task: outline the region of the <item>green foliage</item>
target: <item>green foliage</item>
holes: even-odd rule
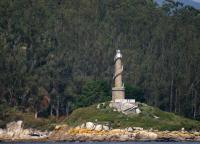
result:
[[[110,123],[111,127],[116,128],[120,128],[133,127],[142,127],[147,129],[154,128],[152,129],[165,130],[179,130],[183,127],[187,129],[188,130],[194,129],[199,130],[200,128],[200,123],[197,121],[178,116],[172,113],[165,112],[160,110],[160,109],[152,107],[142,103],[141,102],[139,106],[142,111],[142,113],[138,115],[131,115],[127,116],[123,114],[118,112],[114,112],[111,108],[109,108],[107,103],[107,107],[102,109],[97,109],[96,106],[98,105],[93,105],[88,107],[82,108],[80,108],[72,112],[72,113],[66,121],[68,123],[73,126],[79,125],[85,122],[92,121],[90,122],[105,123]],[[159,118],[155,118],[155,116],[157,117]]]
[[[23,112],[19,111],[17,107],[12,108],[5,105],[1,105],[0,108],[0,126],[1,128],[5,128],[6,124],[10,122],[21,120],[24,122],[24,128],[34,128],[42,130],[52,130],[55,126],[56,123],[59,123],[59,120],[55,118],[47,118],[49,119],[41,118],[35,119],[34,117],[34,113],[27,112]],[[3,110],[2,108],[3,106]]]
[[[87,106],[91,105],[95,103],[107,101],[111,99],[110,94],[110,88],[106,82],[104,81],[87,81],[83,86],[80,98],[78,98],[78,102],[80,106]]]
[[[131,99],[135,99],[136,101],[143,102],[145,101],[144,94],[143,90],[142,89],[132,85],[125,85],[126,94],[126,98]]]
[[[189,117],[198,119],[200,112],[200,84],[199,80],[200,76],[200,17],[199,10],[187,6],[183,6],[177,2],[167,1],[163,7],[158,7],[153,1],[147,0],[61,0],[38,0],[34,1],[20,0],[0,0],[0,101],[3,103],[12,107],[17,106],[22,110],[29,108],[30,111],[41,111],[40,103],[44,95],[50,98],[51,115],[64,115],[78,107],[87,105],[101,101],[108,100],[111,90],[113,70],[113,59],[116,49],[121,49],[123,54],[123,63],[124,67],[123,80],[125,84],[133,84],[133,86],[127,85],[127,89],[126,93],[128,98],[135,98],[140,101],[144,101],[151,105]],[[43,89],[46,93],[41,93],[39,89]]]

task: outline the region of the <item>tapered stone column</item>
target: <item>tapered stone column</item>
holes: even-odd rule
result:
[[[125,90],[124,86],[122,82],[122,75],[123,69],[122,62],[121,58],[122,60],[122,55],[119,49],[118,51],[117,49],[116,54],[116,55],[114,59],[115,63],[115,71],[113,81],[114,79],[114,87],[112,89],[112,101],[115,101],[117,99],[124,99],[125,97]]]

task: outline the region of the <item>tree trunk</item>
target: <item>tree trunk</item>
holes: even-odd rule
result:
[[[173,90],[174,80],[172,78],[171,82],[170,95],[170,112],[172,112],[173,104]]]
[[[53,106],[51,106],[50,111],[50,115],[52,118],[53,114]]]
[[[38,117],[38,111],[36,111],[35,114],[35,119],[39,118]]]
[[[57,106],[56,109],[56,116],[58,119],[59,115],[59,106]]]
[[[197,92],[198,91],[194,90],[194,107],[193,118],[196,119],[197,107]]]
[[[59,115],[59,110],[60,102],[60,98],[61,97],[57,96],[57,101],[56,112],[56,116],[58,119]]]
[[[177,109],[178,97],[178,90],[176,88],[175,93],[175,107],[174,112],[177,113]]]
[[[66,109],[65,108],[66,116],[70,115],[69,114],[69,112],[70,104],[71,103],[67,102]]]

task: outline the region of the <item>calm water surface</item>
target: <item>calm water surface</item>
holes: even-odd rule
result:
[[[200,142],[17,142],[13,143],[13,142],[10,144],[200,144]],[[9,143],[5,143],[3,144],[8,144]],[[0,143],[2,144],[4,143]]]

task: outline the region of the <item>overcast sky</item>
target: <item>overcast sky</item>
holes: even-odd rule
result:
[[[200,3],[200,0],[192,0],[192,1]]]

